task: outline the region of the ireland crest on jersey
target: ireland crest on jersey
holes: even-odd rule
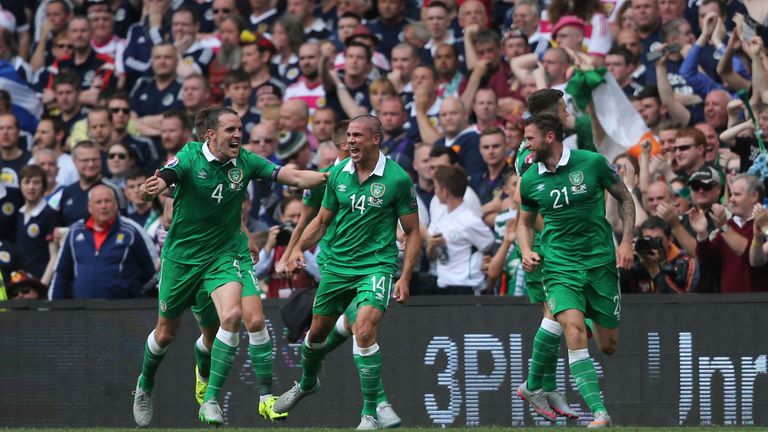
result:
[[[230,188],[233,190],[238,190],[242,187],[243,177],[244,177],[242,169],[238,168],[231,168],[227,173],[227,177],[230,181]]]
[[[584,180],[584,176],[582,171],[574,171],[576,172],[571,172],[569,175],[569,179],[573,185],[577,186],[581,184]]]
[[[373,183],[370,188],[370,191],[373,197],[378,198],[379,198],[384,195],[385,189],[385,185],[384,185],[380,183]]]

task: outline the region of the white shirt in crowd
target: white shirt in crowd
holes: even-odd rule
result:
[[[428,231],[430,235],[441,233],[446,241],[446,257],[437,257],[437,287],[458,286],[474,286],[476,293],[483,288],[485,277],[481,269],[483,253],[491,248],[494,242],[494,237],[489,227],[469,207],[466,203],[462,203],[459,207],[441,217],[429,225]]]

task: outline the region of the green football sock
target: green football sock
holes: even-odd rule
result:
[[[300,382],[300,389],[304,391],[308,391],[314,388],[317,382],[317,376],[323,363],[324,358],[326,353],[325,342],[319,343],[310,343],[306,340],[302,345],[302,376]]]
[[[569,350],[569,361],[571,372],[577,385],[579,391],[592,413],[603,412],[607,411],[603,403],[600,392],[599,384],[593,362],[586,348],[578,350]]]
[[[342,327],[346,333],[340,332],[338,328],[339,324],[338,322],[333,328],[326,339],[325,346],[325,353],[326,355],[334,350],[339,346],[343,344],[351,335],[347,329],[342,326]],[[345,317],[341,316],[338,320],[343,321]]]
[[[562,329],[558,323],[550,319],[544,318],[535,336],[532,357],[527,382],[527,389],[533,391],[541,389],[547,392],[556,390],[556,370],[560,345],[561,341]]]
[[[168,347],[160,347],[157,343],[154,337],[155,331],[153,330],[148,337],[146,342],[141,374],[139,382],[139,387],[146,392],[151,392],[154,388],[156,372],[166,353]]]
[[[194,349],[194,353],[196,364],[198,368],[199,375],[203,378],[208,378],[210,374],[211,362],[211,353],[209,349],[204,345],[202,336],[195,342]]]
[[[258,382],[260,396],[271,395],[271,389],[273,369],[273,363],[272,356],[273,346],[267,329],[265,328],[258,332],[249,333],[249,342],[248,351],[254,372]]]
[[[221,389],[232,365],[237,349],[238,334],[224,330],[220,328],[214,341],[211,352],[211,370],[208,387],[204,397],[204,401],[218,398]]]
[[[380,378],[377,392],[377,396],[376,400],[377,406],[382,403],[388,403],[388,399],[384,390],[383,382],[382,378],[381,380]]]
[[[379,391],[383,392],[383,387],[381,384],[381,375],[382,357],[377,343],[372,346],[367,348],[360,348],[360,355],[355,355],[355,362],[359,373],[364,403],[361,415],[368,415],[376,417],[376,408],[378,403]]]

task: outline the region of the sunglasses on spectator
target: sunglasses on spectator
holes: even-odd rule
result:
[[[682,151],[680,152],[686,151],[693,147],[693,145],[689,145],[683,145],[671,147],[673,152]]]
[[[74,46],[71,44],[57,44],[56,43],[55,48],[64,49],[74,49]]]
[[[128,114],[130,113],[130,108],[121,108],[117,107],[119,108],[110,108],[111,112],[115,114],[119,113]]]
[[[714,187],[714,184],[706,184],[699,182],[694,182],[689,185],[691,190],[695,191],[696,192],[702,191],[707,192],[711,191]]]
[[[729,167],[731,168],[727,168],[727,173],[730,174],[737,174],[741,172],[740,167]]]
[[[213,8],[212,10],[214,14],[221,13],[225,14],[229,14],[231,11],[232,10],[228,8],[224,8],[216,9],[218,8]]]
[[[108,156],[109,159],[113,159],[117,158],[121,160],[123,160],[127,159],[128,155],[125,153],[109,153]]]

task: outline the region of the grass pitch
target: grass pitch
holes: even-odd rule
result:
[[[222,432],[254,432],[254,428],[231,428],[223,427],[218,429],[202,427],[198,429],[142,429],[134,428],[130,429],[112,428],[55,429],[29,428],[0,428],[1,432],[136,432],[140,430],[144,432],[198,432],[205,429],[218,430]],[[706,427],[633,427],[613,427],[608,430],[612,432],[737,432],[768,431],[767,427],[747,427],[743,426],[733,427],[722,427],[718,426]],[[484,427],[470,428],[450,427],[450,432],[540,432],[546,430],[558,431],[563,429],[574,430],[587,430],[583,427],[544,428],[540,427],[516,428],[506,427]],[[290,428],[276,427],[275,430],[281,432],[349,432],[352,428],[341,429],[327,428]],[[402,428],[396,429],[392,432],[428,432],[443,429],[436,427],[432,428]],[[262,429],[272,429],[270,428],[258,428]]]

